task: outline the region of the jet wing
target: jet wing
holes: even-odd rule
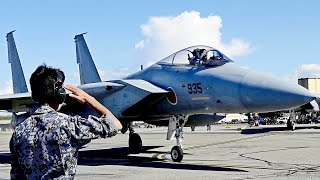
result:
[[[32,93],[29,92],[25,93],[20,93],[4,95],[0,95],[0,110],[4,110],[10,112],[30,112],[35,104],[31,98],[31,94]],[[109,82],[101,82],[97,83],[92,83],[80,86],[78,88],[82,89],[91,95],[98,99],[101,97],[109,96],[111,94],[123,88],[124,86],[120,84]]]
[[[108,96],[120,90],[125,87],[124,85],[120,83],[108,82],[95,82],[97,83],[92,83],[86,84],[79,86],[78,87],[86,92],[92,96],[93,96],[98,99]]]
[[[146,81],[138,79],[130,79],[126,80],[119,80],[113,81],[92,83],[79,86],[79,88],[83,90],[94,97],[109,108],[117,117],[134,117],[138,116],[147,109],[155,103],[162,99],[167,95],[168,91],[154,85]],[[15,112],[30,112],[34,104],[31,98],[31,93],[29,92],[27,93],[20,93],[0,96],[0,110],[3,110]],[[84,109],[77,105],[77,107],[73,107],[72,110],[75,114],[81,113]],[[76,104],[70,104],[70,106],[74,106]]]
[[[118,80],[85,84],[78,87],[82,89],[92,96],[93,96],[109,109],[117,118],[134,118],[140,115],[144,112],[155,103],[166,96],[167,91],[156,86],[146,81],[138,79],[129,79],[125,80]],[[86,105],[80,104],[76,101],[70,99],[66,99],[67,106],[63,107],[62,111],[66,112],[80,115],[84,117],[88,116],[90,114],[95,114],[90,107]]]
[[[21,93],[4,95],[0,95],[0,110],[10,111],[15,112],[23,112],[30,111],[31,106],[34,104],[34,103],[31,98],[31,93],[29,92],[25,93]]]
[[[116,112],[116,116],[121,117],[136,117],[146,110],[155,103],[167,96],[168,91],[154,85],[146,81],[138,79],[128,79],[126,80],[121,80],[113,81],[119,84],[122,84],[126,87],[108,97],[104,100],[104,104],[108,104],[111,111]]]
[[[132,118],[136,117],[140,115],[155,103],[161,99],[165,97],[168,91],[158,87],[146,81],[139,79],[128,79],[124,80],[118,80],[86,84],[78,86],[89,94],[93,96],[109,109],[117,118]],[[81,115],[86,116],[95,112],[89,112],[89,109],[86,107],[81,107],[81,105],[75,105],[78,103],[67,102],[67,106],[69,104],[74,108],[68,112],[79,114],[77,111],[81,111],[80,114],[84,113]]]

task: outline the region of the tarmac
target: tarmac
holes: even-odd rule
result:
[[[12,129],[10,124],[11,120],[0,120],[0,131],[8,131],[12,130]]]
[[[175,140],[169,141],[165,141],[167,128],[163,127],[151,128],[136,128],[136,132],[139,133],[143,141],[144,147],[143,153],[137,154],[128,154],[128,134],[119,134],[112,138],[94,140],[79,151],[79,158],[77,170],[76,179],[137,179],[141,180],[148,179],[229,179],[233,180],[252,179],[320,179],[320,125],[297,125],[297,130],[293,131],[286,130],[285,125],[281,125],[250,127],[246,124],[238,124],[236,125],[213,125],[210,131],[206,131],[206,127],[196,127],[195,131],[191,132],[190,128],[184,128],[185,133],[183,145],[184,153],[184,159],[180,164],[172,161],[169,153],[171,149],[175,144]],[[9,161],[10,154],[8,144],[12,131],[9,130],[0,132],[0,179],[9,179],[10,166]]]

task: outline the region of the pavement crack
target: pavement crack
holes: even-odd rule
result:
[[[319,166],[311,167],[306,167],[309,165],[302,164],[304,165],[299,164],[283,163],[277,163],[269,161],[264,159],[252,157],[249,156],[251,155],[261,153],[271,152],[284,151],[292,149],[292,147],[289,147],[285,148],[268,150],[258,151],[247,153],[239,154],[239,156],[246,159],[258,161],[266,163],[266,165],[270,167],[270,169],[272,169],[287,170],[289,174],[285,174],[288,176],[295,173],[299,171],[310,171],[314,170],[316,171]],[[308,147],[306,147],[293,147],[296,149],[304,149]]]

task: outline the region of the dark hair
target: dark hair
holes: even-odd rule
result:
[[[64,82],[65,78],[64,72],[59,69],[46,66],[46,64],[44,64],[37,67],[37,68],[32,74],[30,78],[31,94],[33,101],[37,102],[41,104],[53,102],[55,102],[55,83],[61,81],[59,82]]]

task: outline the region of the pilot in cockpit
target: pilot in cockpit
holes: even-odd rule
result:
[[[203,55],[203,54],[205,50],[206,49],[202,49],[196,48],[198,49],[194,49],[192,53],[193,57],[189,57],[188,59],[189,59],[191,65],[195,65],[199,63],[200,63],[201,59],[205,58]]]
[[[214,54],[209,58],[209,61],[214,60],[216,60],[216,58]]]
[[[217,65],[221,62],[219,60],[223,59],[222,58],[219,52],[217,51],[210,51],[208,53],[210,52],[211,55],[208,55],[209,58],[205,60],[207,61],[203,61],[203,65],[208,66],[212,66]]]

